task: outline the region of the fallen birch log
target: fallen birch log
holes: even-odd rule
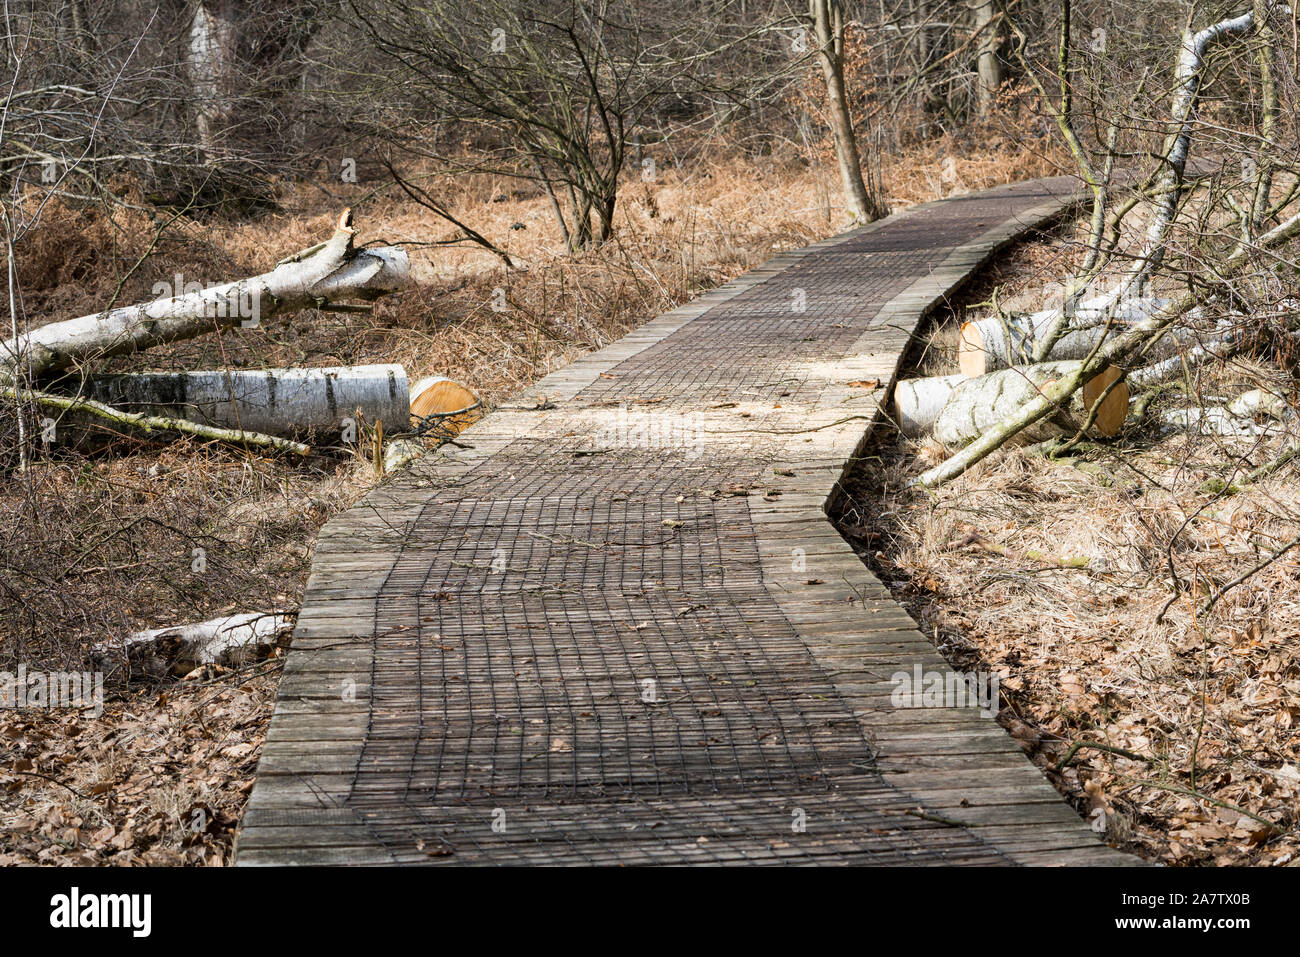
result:
[[[966,376],[975,377],[1009,367],[1032,364],[1036,342],[1047,334],[1061,315],[1059,308],[1028,314],[1014,314],[1003,317],[995,316],[963,323],[960,330],[959,369]],[[1054,345],[1047,359],[1054,361],[1086,359],[1113,328],[1106,325],[1108,321],[1123,325],[1143,320],[1167,305],[1169,300],[1153,298],[1135,298],[1108,305],[1101,298],[1083,302],[1072,318],[1071,327]]]
[[[466,387],[444,376],[431,376],[420,379],[411,389],[410,416],[415,435],[440,439],[451,439],[478,418],[481,413],[481,400]],[[385,445],[382,460],[384,474],[392,473],[404,468],[427,452],[424,442],[411,438],[396,438]]]
[[[1167,410],[1160,417],[1160,421],[1168,428],[1193,434],[1227,436],[1256,436],[1282,432],[1282,426],[1276,423],[1257,423],[1251,416],[1235,414],[1231,408],[1209,406]]]
[[[1268,389],[1256,388],[1244,392],[1228,404],[1227,409],[1230,414],[1240,417],[1252,418],[1258,416],[1265,416],[1280,420],[1287,418],[1291,412],[1285,393]]]
[[[1194,294],[1185,293],[1155,314],[1133,325],[1083,361],[1076,370],[1019,409],[1004,418],[964,449],[919,475],[909,484],[931,488],[951,480],[1011,440],[1023,430],[1056,413],[1090,377],[1107,370],[1114,363],[1127,364],[1134,354],[1153,344],[1173,327],[1176,321],[1197,307]],[[1192,36],[1179,60],[1180,86],[1174,113],[1180,129],[1168,142],[1162,207],[1149,225],[1147,253],[1130,278],[1130,284],[1141,286],[1163,257],[1163,240],[1177,211],[1190,136],[1203,56],[1210,45],[1239,30],[1248,29],[1255,21],[1252,13],[1232,20],[1221,21]],[[1217,278],[1228,278],[1251,262],[1255,253],[1276,249],[1300,235],[1300,214],[1294,214],[1248,243],[1243,243],[1214,267]]]
[[[894,401],[897,423],[902,434],[910,438],[916,438],[926,434],[931,430],[942,409],[957,387],[968,380],[966,376],[958,374],[899,381],[895,386]]]
[[[395,428],[403,427],[409,415],[410,403],[406,372],[399,364],[341,367],[98,375],[87,378],[83,393],[94,400],[122,410],[183,419],[210,426],[279,435],[337,435],[346,431],[350,419],[355,430],[358,412],[371,424],[381,420]]]
[[[1078,371],[1083,363],[1076,361],[1061,361],[1002,370],[965,381],[955,388],[935,420],[933,428],[934,437],[945,446],[959,448],[977,440],[988,430],[1041,397],[1050,388]],[[1016,438],[1016,444],[1031,444],[1072,432],[1082,424],[1100,398],[1101,404],[1089,433],[1110,437],[1121,429],[1128,411],[1129,397],[1127,385],[1120,379],[1121,369],[1111,366],[1087,381],[1068,406],[1070,421],[1065,421],[1058,415],[1043,418],[1020,431]]]
[[[277,645],[284,644],[292,628],[293,618],[285,613],[241,613],[193,624],[159,628],[138,632],[116,642],[107,642],[95,647],[92,653],[99,660],[108,660],[113,653],[125,655],[133,673],[142,673],[155,677],[182,676],[206,664],[236,667],[265,658]]]
[[[78,417],[86,416],[126,428],[146,432],[176,432],[241,446],[262,447],[304,455],[310,454],[310,447],[302,443],[279,437],[245,430],[213,427],[178,418],[147,415],[120,410],[88,398],[62,396],[31,390],[23,390],[0,386],[0,395],[30,401],[43,408],[60,410]],[[58,442],[59,424],[56,419],[54,423],[55,442]],[[84,432],[84,422],[74,422],[74,426]]]
[[[0,381],[12,381],[21,371],[34,378],[95,358],[131,352],[241,324],[253,326],[275,315],[305,308],[348,308],[337,305],[344,300],[373,300],[406,286],[411,275],[406,251],[393,247],[355,249],[350,210],[345,210],[331,239],[282,260],[271,272],[188,293],[49,324],[0,343]]]

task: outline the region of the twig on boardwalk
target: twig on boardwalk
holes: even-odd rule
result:
[[[969,826],[960,821],[924,811],[920,808],[906,809],[901,813],[924,820],[940,824],[948,827],[965,828]]]
[[[703,429],[699,431],[709,434],[732,434],[755,433],[779,435],[793,435],[819,431],[834,427],[854,420],[873,420],[875,416],[863,415],[859,414],[845,417],[824,425],[799,429],[727,429],[713,430]]]

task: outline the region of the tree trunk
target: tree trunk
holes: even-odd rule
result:
[[[431,376],[417,381],[410,391],[410,414],[416,422],[416,430],[421,434],[436,438],[452,438],[482,416],[481,400],[470,390],[461,384],[442,376]]]
[[[186,294],[56,323],[52,323],[0,343],[0,382],[14,379],[21,369],[33,378],[97,358],[126,353],[240,324],[253,326],[275,315],[303,308],[327,308],[344,299],[372,300],[404,287],[409,281],[409,262],[405,251],[391,246],[354,250],[350,211],[345,211],[332,238],[286,259],[268,273]]]
[[[978,38],[976,98],[977,114],[980,120],[987,120],[995,104],[1002,81],[1002,68],[998,57],[999,31],[993,23],[995,12],[995,0],[972,0],[972,6]]]
[[[967,380],[967,376],[959,374],[899,381],[895,386],[894,399],[897,422],[903,435],[914,438],[927,434],[955,389]]]
[[[361,414],[370,425],[382,420],[393,431],[406,429],[410,405],[406,373],[400,365],[371,366],[105,375],[89,377],[84,394],[95,400],[126,411],[186,419],[207,425],[277,435],[339,435],[346,427],[344,420]]]
[[[1256,26],[1254,11],[1233,18],[1222,20],[1196,33],[1185,32],[1174,81],[1173,105],[1171,111],[1172,128],[1165,142],[1162,159],[1163,164],[1153,189],[1154,209],[1149,221],[1142,254],[1135,262],[1130,273],[1128,287],[1140,293],[1163,262],[1169,234],[1183,196],[1183,184],[1192,135],[1195,127],[1204,67],[1209,51],[1216,45],[1228,39],[1245,34]],[[1267,5],[1270,10],[1276,5],[1271,2]]]
[[[946,446],[957,448],[973,442],[987,431],[1041,396],[1048,387],[1078,370],[1083,363],[1065,361],[1007,369],[964,381],[955,389],[935,421],[934,437]],[[1072,399],[1069,409],[1071,422],[1057,415],[1044,418],[1020,431],[1014,438],[1018,444],[1030,444],[1073,432],[1086,418],[1091,407],[1105,394],[1100,410],[1090,432],[1104,436],[1115,435],[1122,426],[1128,410],[1129,395],[1127,385],[1121,381],[1107,392],[1107,388],[1120,377],[1120,370],[1113,365],[1087,382]]]
[[[980,319],[962,324],[959,347],[959,369],[966,376],[980,376],[1000,369],[1035,363],[1035,344],[1054,327],[1061,314],[1059,308],[1032,313]],[[1127,324],[1143,320],[1168,304],[1168,300],[1153,298],[1133,299],[1107,306],[1103,297],[1083,302],[1072,318],[1080,327],[1067,332],[1057,340],[1042,361],[1086,358],[1108,332],[1107,318],[1119,324]]]
[[[813,21],[820,60],[827,88],[828,111],[837,159],[848,210],[855,219],[864,222],[875,220],[882,215],[882,211],[865,184],[845,86],[843,55],[844,34],[843,11],[840,0],[810,0],[810,11]]]
[[[194,105],[197,139],[205,159],[210,159],[218,150],[223,120],[229,109],[230,84],[234,69],[238,31],[234,0],[203,0],[197,5],[190,27],[190,40],[188,52],[188,65]]]
[[[914,26],[917,61],[920,67],[924,67],[928,65],[930,57],[930,47],[928,33],[928,26],[930,14],[926,0],[912,0],[911,13]]]
[[[76,46],[83,56],[90,57],[94,55],[97,47],[97,42],[89,26],[89,20],[85,6],[85,0],[71,0],[68,5],[68,12],[71,30]]]

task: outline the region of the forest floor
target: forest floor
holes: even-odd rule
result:
[[[366,181],[281,184],[281,209],[250,222],[163,221],[138,213],[50,207],[21,268],[26,312],[50,322],[152,297],[158,280],[210,283],[255,273],[327,235],[342,206],[355,206],[360,241],[409,242],[418,287],[378,302],[371,314],[302,313],[255,329],[239,329],[113,361],[117,371],[399,362],[411,377],[444,374],[475,389],[489,407],[578,356],[612,342],[639,324],[761,263],[780,250],[799,247],[844,229],[833,168],[820,157],[748,158],[725,152],[658,164],[654,182],[632,178],[622,192],[617,241],[571,256],[562,249],[545,198],[517,191],[511,181],[484,176],[424,181],[422,186],[452,202],[454,212],[518,260],[513,271],[480,247],[415,245],[454,238],[452,226]],[[246,611],[294,610],[300,601],[318,528],[380,481],[362,453],[320,454],[303,461],[269,457],[185,439],[160,447],[123,437],[108,454],[57,453],[37,459],[23,479],[0,483],[0,669],[80,670],[92,646],[136,631]],[[0,711],[0,864],[226,864],[273,706],[280,662],[274,657],[239,670],[205,669],[182,680],[126,680],[122,669],[109,672],[102,715],[53,710]],[[975,144],[938,140],[882,163],[893,208],[1059,171],[1034,151],[989,135]],[[191,561],[195,546],[207,554],[202,572]]]
[[[1225,592],[1208,615],[1202,610],[1208,598],[1300,535],[1300,500],[1289,468],[1242,490],[1224,489],[1251,467],[1270,462],[1295,438],[1279,427],[1249,436],[1202,435],[1162,423],[1162,412],[1219,403],[1259,386],[1294,397],[1294,355],[1276,354],[1213,364],[1153,400],[1117,437],[1054,460],[1035,447],[1004,449],[933,493],[906,487],[909,480],[947,454],[931,439],[906,440],[891,426],[882,430],[847,484],[851,502],[838,517],[840,529],[957,670],[998,673],[1004,701],[999,720],[1107,842],[1168,865],[1292,865],[1300,860],[1300,564],[1287,555]],[[1004,309],[1030,311],[1045,307],[1044,289],[1067,275],[1081,251],[1077,224],[1066,224],[1042,240],[1024,243],[1002,255],[936,317],[904,376],[955,374],[960,321],[987,314],[994,288]],[[1080,749],[1063,768],[1058,766],[1078,741],[1118,750]],[[1182,581],[1176,596],[1171,571]]]

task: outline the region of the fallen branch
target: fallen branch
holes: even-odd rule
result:
[[[990,541],[977,533],[971,533],[948,546],[954,549],[975,545],[994,553],[1013,560],[1025,560],[1074,569],[1088,569],[1091,559],[1084,557],[1065,558],[1035,550],[1020,551]]]
[[[1206,602],[1200,611],[1202,616],[1208,614],[1213,607],[1227,592],[1236,587],[1266,568],[1275,563],[1300,544],[1300,537],[1292,540],[1268,557],[1217,590]]]
[[[1126,378],[1131,387],[1136,390],[1165,381],[1185,369],[1190,371],[1211,360],[1225,361],[1237,355],[1248,343],[1248,338],[1244,333],[1234,332],[1202,345],[1195,345],[1184,354],[1179,354],[1130,372]],[[1294,340],[1300,339],[1300,330],[1288,330],[1286,336]],[[1293,308],[1296,304],[1288,299]]]
[[[1280,455],[1272,461],[1256,468],[1246,475],[1239,484],[1243,485],[1255,483],[1279,470],[1300,455],[1300,443],[1295,443],[1284,449]]]
[[[133,668],[156,677],[184,675],[207,663],[234,667],[262,657],[285,639],[292,626],[292,617],[284,614],[253,612],[224,617],[193,624],[167,627],[137,632],[118,642],[109,642],[96,646],[92,653],[101,658],[114,652],[125,654]]]
[[[433,198],[428,192],[403,178],[389,159],[385,158],[381,161],[395,182],[411,200],[433,212],[461,230],[465,239],[475,243],[501,259],[507,268],[514,268],[514,263],[508,254],[481,234],[456,218],[444,205]],[[460,242],[461,238],[437,242],[431,245],[454,245]]]
[[[409,261],[404,251],[393,247],[354,249],[350,210],[345,210],[331,239],[284,259],[267,273],[189,293],[46,325],[0,343],[0,381],[13,381],[22,372],[33,378],[94,358],[130,352],[241,324],[252,326],[275,315],[305,308],[329,308],[346,299],[373,300],[403,287],[409,282]]]
[[[1059,773],[1072,761],[1078,751],[1085,748],[1118,755],[1132,760],[1150,764],[1152,759],[1125,749],[1097,742],[1081,741],[1074,741],[1061,760],[1056,763],[1053,770]]]
[[[1192,789],[1156,782],[1149,781],[1122,774],[1116,775],[1136,786],[1155,789],[1190,797],[1225,809],[1234,811],[1263,825],[1274,834],[1286,834],[1289,829],[1234,804],[1215,798]]]
[[[1134,390],[1146,388],[1163,382],[1185,369],[1189,371],[1213,359],[1225,360],[1238,353],[1245,343],[1244,337],[1235,335],[1222,338],[1204,345],[1196,345],[1186,353],[1173,356],[1128,373],[1127,380]]]

